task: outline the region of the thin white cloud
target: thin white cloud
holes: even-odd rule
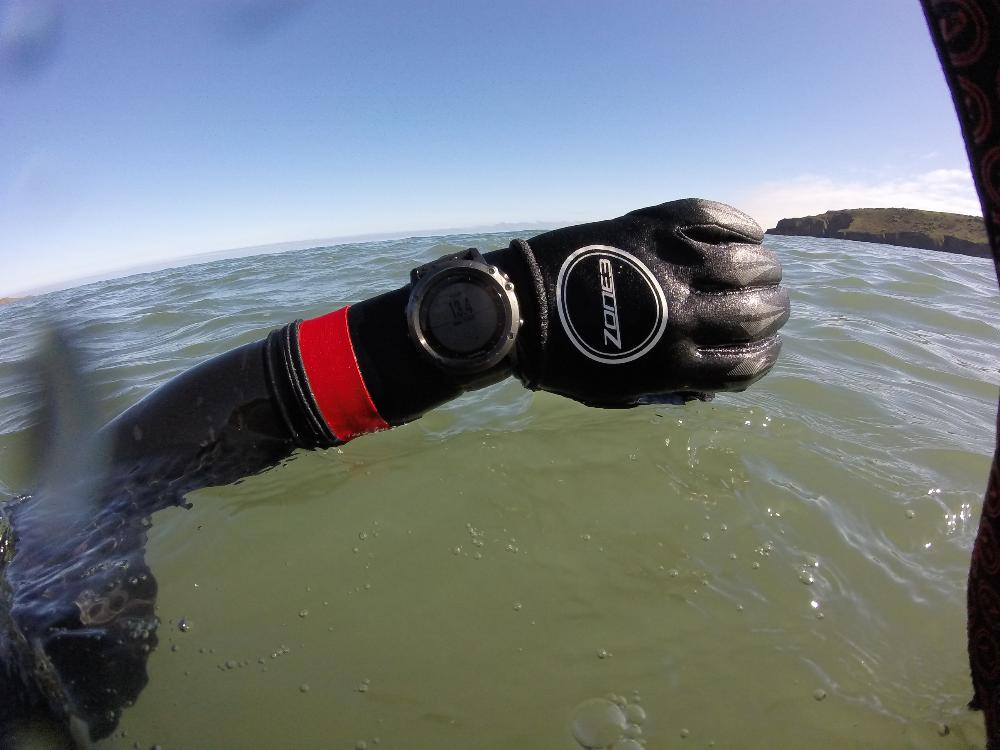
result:
[[[804,175],[782,181],[765,182],[749,190],[737,205],[752,215],[765,228],[774,227],[779,219],[819,214],[827,210],[878,207],[900,207],[949,212],[981,216],[981,209],[969,170],[959,169],[937,169],[904,177],[879,181],[841,180],[815,175]]]

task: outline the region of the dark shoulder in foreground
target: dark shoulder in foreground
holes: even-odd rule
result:
[[[767,230],[767,234],[820,237],[860,241],[926,249],[979,257],[992,257],[982,217],[904,208],[864,208],[860,209],[832,210],[815,216],[781,219],[775,227]]]

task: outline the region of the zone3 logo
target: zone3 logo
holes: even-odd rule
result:
[[[667,304],[662,288],[648,267],[630,253],[614,247],[602,245],[589,245],[576,250],[567,257],[560,268],[556,283],[557,308],[560,321],[572,344],[589,359],[605,364],[620,364],[636,360],[651,350],[661,338],[667,324]]]
[[[618,325],[617,303],[615,295],[613,268],[610,261],[605,258],[599,258],[599,271],[601,284],[604,322],[604,338],[605,344],[612,343],[621,351],[621,340]]]

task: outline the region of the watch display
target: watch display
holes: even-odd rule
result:
[[[513,285],[508,277],[495,267],[487,264],[477,250],[472,249],[446,257],[415,269],[410,276],[413,286],[406,312],[411,337],[421,350],[442,368],[468,372],[484,371],[497,364],[511,353],[520,323],[519,309]]]

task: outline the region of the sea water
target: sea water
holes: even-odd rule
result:
[[[964,707],[971,695],[965,648],[964,583],[994,440],[999,305],[989,260],[833,240],[768,237],[783,264],[793,307],[781,358],[772,373],[745,393],[722,395],[712,402],[604,412],[509,382],[462,397],[412,424],[326,451],[301,453],[288,464],[229,487],[205,489],[154,517],[146,556],[159,583],[159,646],[149,659],[149,685],[102,748],[364,748],[375,749],[650,748],[981,748],[982,721]],[[29,451],[38,405],[28,362],[46,322],[57,318],[90,360],[88,377],[108,419],[196,362],[246,342],[291,319],[315,315],[403,284],[413,266],[468,246],[501,248],[510,234],[385,241],[218,261],[92,284],[0,306],[0,494],[30,489]]]

